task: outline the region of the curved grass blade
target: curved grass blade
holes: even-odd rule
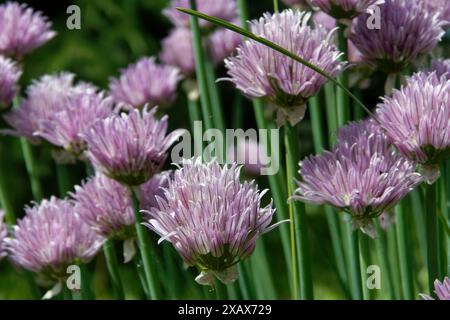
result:
[[[253,33],[219,18],[213,17],[197,11],[185,8],[178,7],[177,10],[192,16],[195,16],[202,19],[225,28],[242,35],[245,37],[253,40],[271,48],[289,57],[313,70],[334,83],[338,86],[350,97],[370,115],[373,116],[372,112],[348,89],[337,80],[330,75],[311,63],[298,56],[282,47],[266,39],[258,36]]]

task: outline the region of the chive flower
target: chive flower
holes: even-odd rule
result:
[[[87,156],[97,170],[127,186],[137,186],[143,184],[160,171],[167,157],[167,153],[172,144],[183,134],[184,130],[176,130],[167,135],[168,123],[168,117],[165,116],[159,120],[155,117],[156,108],[149,110],[145,107],[143,110],[133,109],[127,114],[113,115],[94,124],[83,137],[88,146]]]
[[[172,66],[162,65],[156,63],[154,57],[145,57],[140,59],[135,63],[122,70],[120,78],[111,78],[109,87],[111,95],[117,102],[122,104],[128,108],[141,108],[147,104],[151,107],[158,106],[166,106],[170,104],[175,100],[177,87],[181,77],[178,69]]]
[[[307,99],[318,93],[323,84],[327,82],[326,78],[311,69],[276,51],[252,40],[247,40],[237,50],[237,56],[225,60],[225,64],[228,69],[229,80],[235,84],[237,88],[250,98],[264,98],[277,107],[277,122],[280,127],[288,120],[292,125],[297,123],[304,117]],[[271,15],[267,12],[261,19],[250,22],[250,28],[252,32],[259,36],[267,39],[296,54],[319,68],[335,78],[343,69],[346,64],[340,61],[341,54],[333,43],[333,32],[328,31],[321,25],[314,28],[308,25],[312,13],[303,12],[289,9]]]
[[[394,90],[392,96],[383,98],[383,102],[378,105],[376,116],[396,147],[407,157],[422,165],[422,173],[429,183],[433,183],[439,176],[439,164],[450,159],[450,107],[450,81],[444,76],[438,77],[435,72],[430,73],[419,72],[408,78],[405,85],[399,90]]]
[[[160,54],[160,59],[163,63],[177,67],[185,77],[189,77],[193,75],[196,69],[192,33],[188,28],[174,28],[166,38],[162,40],[162,50]]]
[[[439,280],[435,280],[434,285],[435,289],[435,293],[437,297],[438,300],[450,300],[450,279],[446,276],[442,282],[442,284]],[[424,294],[420,294],[423,300],[435,300],[435,299],[428,295]]]
[[[300,162],[300,181],[292,199],[319,205],[330,205],[351,215],[353,227],[358,228],[372,237],[376,236],[373,225],[373,218],[377,218],[383,214],[388,212],[405,196],[422,181],[421,175],[415,172],[416,165],[398,153],[393,147],[391,142],[382,129],[371,120],[367,120],[347,125],[340,130],[337,143],[332,151],[326,151],[319,155],[311,156]]]
[[[10,59],[0,55],[0,110],[8,108],[19,90],[18,81],[22,74],[22,71],[14,61]]]
[[[364,13],[375,5],[379,5],[384,3],[384,0],[309,0],[311,5],[321,10],[331,16],[337,19],[351,19],[357,16],[362,13]]]
[[[51,24],[45,16],[40,12],[33,11],[33,9],[24,4],[20,4],[16,2],[7,2],[0,5],[0,54],[8,56],[13,58],[20,59],[25,55],[44,44],[53,38],[57,34],[51,28]]]
[[[169,241],[179,253],[187,265],[197,267],[200,273],[196,280],[199,284],[214,286],[215,278],[226,284],[235,281],[238,276],[236,264],[250,256],[254,249],[259,236],[273,229],[276,225],[270,225],[275,210],[270,203],[263,207],[261,200],[266,191],[259,192],[253,182],[241,182],[239,178],[240,168],[235,164],[222,167],[216,162],[203,164],[198,160],[183,160],[182,166],[175,173],[167,188],[164,189],[164,198],[157,197],[158,207],[152,209],[147,212],[151,217],[146,226],[161,236],[159,242]]]

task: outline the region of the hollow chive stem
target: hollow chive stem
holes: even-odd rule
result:
[[[138,198],[136,192],[134,188],[130,188],[135,219],[135,225],[137,236],[138,244],[145,276],[146,286],[148,288],[151,299],[156,300],[161,298],[159,286],[157,280],[155,262],[152,258],[151,253],[152,247],[148,233],[144,226],[142,224],[142,216],[140,210],[140,206]]]
[[[426,220],[427,240],[427,259],[428,277],[429,289],[430,295],[434,290],[434,281],[439,278],[439,270],[438,243],[438,239],[437,200],[437,188],[438,182],[427,186],[426,190],[425,209]]]
[[[105,257],[107,267],[110,277],[112,281],[112,285],[114,293],[116,299],[121,300],[125,299],[124,291],[120,273],[119,263],[114,245],[114,240],[108,239],[103,246],[103,250]]]

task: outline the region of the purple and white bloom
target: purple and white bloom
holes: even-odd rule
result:
[[[158,207],[152,209],[147,213],[152,217],[146,225],[161,236],[159,242],[166,240],[172,243],[188,266],[196,266],[201,272],[196,281],[200,284],[213,286],[215,277],[225,284],[235,281],[238,277],[236,264],[250,256],[254,249],[259,236],[273,229],[277,225],[270,225],[275,210],[271,203],[265,207],[261,207],[261,200],[266,191],[259,192],[253,181],[240,182],[240,168],[235,164],[228,166],[222,167],[216,162],[203,164],[198,160],[184,160],[181,167],[174,172],[174,177],[170,182],[164,193],[165,198],[157,197]]]
[[[265,98],[277,107],[277,122],[280,127],[288,120],[291,124],[296,124],[304,117],[307,99],[318,93],[322,85],[326,83],[327,79],[311,69],[296,61],[262,44],[248,39],[239,47],[237,56],[225,60],[225,64],[228,69],[229,80],[233,82],[237,88],[250,98]],[[312,13],[296,11],[289,9],[279,13],[272,14],[267,13],[261,18],[250,23],[251,31],[257,35],[265,38],[296,54],[334,77],[343,70],[345,63],[340,61],[341,54],[337,49],[332,40],[333,33],[328,31],[322,25],[312,29],[308,24]]]
[[[239,34],[230,30],[222,28],[220,28],[215,31],[209,36],[209,51],[212,59],[215,65],[222,64],[224,59],[230,56],[235,53],[238,46],[242,44],[244,38]],[[239,21],[232,21],[232,24],[239,25]]]
[[[450,79],[450,59],[442,60],[444,59],[437,59],[439,60],[434,60],[432,63],[432,65],[429,71],[431,72],[435,72],[438,77],[440,77],[445,76],[449,81]]]
[[[380,6],[380,11],[381,29],[371,28],[367,28],[367,22],[369,18],[369,13],[364,13],[358,16],[353,22],[352,29],[351,40],[363,55],[365,63],[374,68],[377,67],[387,73],[393,73],[401,71],[412,61],[418,57],[429,53],[434,49],[445,33],[443,29],[444,22],[440,18],[438,13],[427,10],[422,0],[386,0],[384,4]]]
[[[57,282],[64,280],[68,275],[66,271],[69,265],[89,262],[98,252],[104,241],[75,213],[73,204],[66,200],[61,200],[53,197],[49,200],[44,200],[40,203],[33,206],[25,208],[26,215],[14,226],[12,238],[8,238],[6,243],[11,261],[16,265],[33,272],[41,274]]]
[[[112,114],[114,110],[114,103],[112,97],[105,97],[103,93],[89,92],[91,93],[79,92],[74,92],[60,102],[62,109],[51,114],[46,118],[41,121],[39,130],[33,134],[46,140],[56,147],[61,148],[67,153],[73,155],[75,159],[81,156],[85,149],[86,145],[83,136],[96,121],[106,118]]]
[[[439,77],[434,73],[426,73],[420,72],[407,79],[406,84],[399,90],[394,90],[392,96],[383,98],[383,102],[378,107],[376,114],[378,120],[398,149],[407,157],[421,164],[423,173],[429,183],[433,183],[439,176],[439,164],[450,159],[450,81],[445,76]]]
[[[175,28],[162,42],[162,50],[160,54],[160,59],[163,63],[177,67],[184,76],[188,77],[193,75],[196,69],[192,33],[188,28]]]
[[[40,130],[42,121],[49,119],[54,114],[63,109],[63,103],[69,96],[75,93],[91,93],[96,91],[95,86],[85,83],[81,83],[75,84],[75,75],[67,72],[62,72],[58,74],[46,75],[35,81],[27,88],[27,97],[22,102],[19,108],[13,109],[4,116],[5,121],[13,128],[9,130],[2,130],[3,133],[27,138],[32,143],[38,143],[42,140],[34,134]]]
[[[149,210],[154,207],[158,207],[157,197],[164,197],[164,190],[168,185],[173,176],[173,171],[164,171],[160,173],[155,175],[149,180],[145,183],[139,186],[138,192],[139,204],[142,209]]]
[[[293,199],[320,205],[327,204],[349,213],[352,217],[353,225],[374,238],[373,219],[389,211],[405,196],[422,181],[421,175],[415,172],[416,164],[401,155],[392,147],[391,142],[382,129],[371,120],[353,123],[340,129],[337,143],[332,151],[326,151],[322,154],[307,158],[301,162],[299,172],[301,177],[294,195]]]
[[[167,135],[168,123],[168,117],[165,116],[159,120],[155,117],[156,108],[149,110],[145,108],[141,110],[136,109],[130,110],[129,114],[113,115],[101,121],[97,121],[83,137],[87,143],[88,147],[87,156],[97,170],[127,186],[137,186],[146,182],[154,175],[160,171],[167,157],[168,148],[183,134],[185,130],[176,130]]]
[[[181,76],[178,69],[172,66],[156,64],[154,57],[145,57],[140,59],[135,63],[122,70],[120,78],[111,78],[109,87],[111,95],[117,102],[123,104],[128,108],[141,108],[147,104],[151,107],[158,106],[165,106],[171,103],[175,100],[176,96],[177,85],[181,79]]]
[[[377,5],[383,4],[385,0],[309,0],[310,4],[313,8],[319,9],[331,16],[337,19],[351,19],[368,10]]]
[[[450,300],[450,279],[446,276],[442,282],[442,284],[439,280],[435,280],[434,285],[435,289],[435,293],[439,301],[440,300]],[[424,294],[420,294],[423,300],[435,300],[435,299],[428,295]]]
[[[18,85],[18,81],[22,74],[22,71],[13,60],[0,55],[0,110],[3,109],[8,108],[16,95],[19,89]]]
[[[196,0],[197,11],[225,20],[230,21],[236,17],[237,13],[237,8],[235,0]],[[175,26],[180,27],[189,27],[189,15],[188,15],[177,10],[176,8],[180,7],[185,8],[190,8],[189,0],[172,0],[169,7],[164,10],[164,14]],[[203,27],[210,26],[209,22],[203,20],[199,20],[200,25]]]
[[[0,5],[0,54],[19,59],[33,50],[47,42],[57,34],[50,29],[52,24],[43,16],[41,12],[36,12],[31,8],[24,4],[19,4],[15,2],[8,2]]]
[[[5,242],[6,237],[7,239],[8,234],[7,225],[6,227],[5,218],[5,214],[4,210],[0,209],[0,261],[5,257],[7,256],[7,252]]]
[[[134,236],[134,224],[135,220],[131,200],[131,195],[129,190],[124,186],[100,173],[86,180],[81,186],[75,186],[75,192],[70,195],[74,201],[75,211],[80,217],[85,222],[89,225],[101,236],[108,239],[116,239],[125,240]]]
[[[447,29],[450,25],[450,2],[447,0],[423,0],[424,4],[425,3],[429,10],[432,10],[439,13],[442,20],[446,22]]]

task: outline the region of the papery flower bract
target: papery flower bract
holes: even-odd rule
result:
[[[300,163],[300,173],[301,177],[294,195],[293,199],[299,200],[319,205],[328,204],[351,214],[354,228],[359,227],[370,236],[374,236],[372,219],[378,217],[391,209],[408,193],[422,181],[422,177],[415,171],[416,165],[398,153],[392,146],[391,142],[380,127],[370,120],[349,124],[340,130],[338,140],[332,151],[326,151],[322,154],[307,158]]]
[[[174,176],[165,190],[163,198],[157,197],[159,207],[151,209],[148,213],[151,217],[146,225],[161,236],[160,242],[166,240],[172,243],[187,265],[197,267],[202,271],[196,279],[198,283],[205,285],[214,285],[214,276],[224,283],[229,283],[235,281],[237,277],[236,263],[248,257],[254,249],[259,236],[271,230],[275,225],[270,226],[274,210],[271,204],[261,208],[261,199],[266,192],[259,192],[253,182],[240,182],[239,175],[240,168],[235,164],[223,167],[215,162],[203,164],[198,160],[184,160],[181,168],[175,171]]]
[[[440,77],[445,76],[449,81],[450,79],[450,59],[445,59],[447,60],[438,59],[440,60],[434,60],[432,63],[432,65],[429,71],[432,72],[434,71],[438,77]]]
[[[5,214],[4,210],[0,209],[0,261],[5,257],[7,256],[7,252],[5,244],[5,240],[8,235],[8,232],[5,220]]]
[[[149,111],[145,108],[141,110],[136,109],[130,110],[129,114],[113,115],[101,121],[96,122],[84,136],[88,146],[87,156],[98,170],[110,177],[128,186],[136,186],[147,182],[152,176],[160,171],[167,157],[168,148],[183,134],[184,130],[176,130],[166,136],[169,117],[165,116],[159,120],[154,116],[158,109],[154,108]]]
[[[162,50],[160,54],[160,59],[163,63],[177,67],[183,75],[187,76],[191,76],[195,71],[195,61],[193,45],[193,41],[192,34],[190,30],[186,28],[175,28],[162,42]]]
[[[10,259],[16,265],[36,273],[40,273],[53,280],[59,281],[67,277],[67,266],[76,264],[89,262],[96,254],[104,242],[88,225],[84,223],[74,211],[73,204],[69,201],[57,199],[53,197],[49,200],[44,200],[40,203],[33,206],[25,208],[26,214],[24,218],[20,220],[14,228],[12,238],[7,238],[7,247]]]
[[[450,81],[443,77],[439,77],[434,73],[426,73],[420,72],[407,79],[406,84],[399,90],[395,90],[391,97],[385,97],[378,107],[376,114],[378,120],[399,150],[407,157],[423,165],[423,173],[431,184],[439,175],[439,163],[450,159]]]
[[[237,56],[225,60],[226,65],[230,79],[246,96],[253,98],[265,98],[278,107],[277,124],[282,125],[287,120],[293,124],[297,123],[304,117],[306,100],[317,94],[327,79],[304,65],[264,45],[248,39],[238,50]],[[322,25],[313,29],[307,24],[312,14],[299,11],[294,11],[289,9],[272,15],[266,14],[258,20],[252,21],[250,26],[252,32],[259,36],[267,39],[296,54],[319,68],[334,77],[341,72],[345,64],[340,61],[341,54],[334,45],[332,39],[332,33],[327,31]]]
[[[370,14],[366,13],[359,15],[353,22],[352,29],[351,40],[362,54],[364,58],[364,62],[373,67],[377,67],[383,71],[389,73],[393,73],[401,71],[412,61],[422,55],[430,53],[436,46],[444,34],[443,26],[444,22],[439,18],[439,14],[426,9],[422,1],[414,0],[386,0],[384,4],[380,6],[381,29],[372,28],[368,28],[367,24]]]
[[[450,300],[450,279],[446,276],[442,282],[442,284],[439,280],[435,280],[434,284],[436,296],[437,296],[438,300]],[[433,300],[435,299],[430,296],[425,294],[420,294],[423,300]]]
[[[140,59],[135,63],[122,70],[120,78],[111,78],[109,87],[111,95],[117,102],[123,104],[127,107],[141,108],[146,104],[152,107],[157,106],[164,106],[170,104],[175,100],[177,87],[178,83],[181,79],[178,69],[172,66],[162,65],[157,64],[154,57],[146,57]]]
[[[51,24],[40,12],[36,12],[25,4],[19,4],[15,2],[8,2],[0,6],[0,54],[12,57],[19,59],[36,48],[42,45],[51,39],[57,34],[51,30]]]
[[[101,173],[97,173],[96,175],[88,179],[80,186],[75,186],[75,192],[70,195],[74,200],[74,209],[81,219],[93,228],[100,235],[108,239],[116,239],[125,240],[133,236],[134,224],[135,220],[131,200],[131,195],[129,190],[118,182],[107,177]]]
[[[365,12],[373,6],[383,4],[385,0],[308,0],[313,7],[317,7],[329,15],[337,19],[352,19],[360,14]]]
[[[22,72],[15,62],[8,58],[4,57],[0,55],[0,110],[9,107],[9,106],[18,92],[19,88],[17,83],[22,74]]]
[[[150,210],[152,208],[158,206],[156,197],[164,197],[164,189],[169,185],[169,181],[173,178],[173,171],[165,171],[155,175],[149,180],[145,183],[140,186],[138,190],[139,203],[141,208],[146,210]]]
[[[74,92],[60,102],[63,108],[51,114],[46,118],[41,121],[39,130],[34,135],[41,137],[57,147],[62,148],[68,153],[75,157],[79,157],[85,149],[85,142],[82,137],[96,121],[106,118],[112,114],[114,105],[113,99],[110,96],[105,98],[104,93],[88,92]]]
[[[205,14],[229,21],[236,17],[237,13],[236,0],[196,0],[197,11],[201,12]],[[189,0],[171,0],[170,6],[163,11],[164,15],[171,20],[172,23],[178,27],[189,27],[189,15],[188,15],[177,10],[176,8],[180,7],[185,8],[190,8]],[[210,23],[204,20],[199,20],[200,25],[204,27],[210,25]]]
[[[224,28],[220,28],[215,31],[209,36],[209,51],[211,55],[213,61],[216,66],[222,63],[224,59],[230,56],[235,52],[237,47],[243,42],[243,38],[240,34]],[[231,22],[235,25],[239,25],[238,21]]]
[[[40,130],[42,121],[47,119],[63,108],[63,103],[71,94],[78,93],[88,93],[95,92],[96,88],[90,84],[84,83],[80,83],[75,85],[74,81],[75,75],[67,72],[60,72],[62,73],[51,75],[46,75],[35,81],[27,88],[27,97],[22,102],[19,108],[12,109],[9,113],[4,115],[4,119],[13,129],[1,131],[4,133],[13,135],[26,137],[31,143],[38,143],[42,140],[34,134]]]

